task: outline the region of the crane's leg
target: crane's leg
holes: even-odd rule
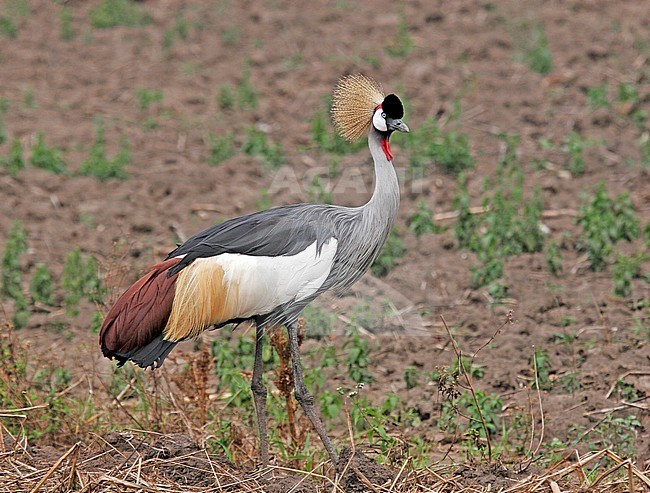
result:
[[[259,455],[262,467],[268,466],[269,462],[269,457],[267,435],[267,424],[266,409],[267,389],[263,381],[263,345],[264,329],[260,324],[256,324],[256,338],[255,353],[251,386],[258,423],[259,439]]]
[[[309,392],[305,384],[299,349],[297,326],[292,323],[286,325],[288,334],[294,375],[295,398],[301,406],[311,422],[313,427],[322,441],[325,448],[329,455],[333,465],[336,467],[338,462],[338,456],[334,449],[326,432],[326,430],[318,412],[314,405],[314,398]]]

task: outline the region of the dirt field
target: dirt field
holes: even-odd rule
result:
[[[394,135],[392,144],[403,190],[397,229],[406,251],[383,278],[369,274],[344,297],[321,299],[312,315],[334,314],[332,335],[304,343],[313,355],[327,343],[346,352],[344,329],[352,319],[368,344],[372,380],[361,394],[377,406],[392,392],[419,417],[399,432],[427,443],[427,464],[467,458],[461,434],[441,430],[438,421],[444,396],[429,375],[454,362],[454,350],[441,315],[465,355],[474,355],[484,374],[472,382],[476,390],[499,397],[502,423],[527,415],[526,438],[495,432],[493,443],[526,443],[521,450],[505,447],[503,460],[531,452],[527,437],[543,438],[544,455],[611,448],[630,457],[641,471],[650,467],[650,263],[648,255],[650,212],[650,25],[645,2],[574,1],[570,2],[344,2],[216,2],[146,1],[125,4],[144,17],[129,18],[133,26],[99,27],[99,1],[63,3],[25,0],[6,0],[0,8],[0,96],[7,107],[0,112],[0,157],[8,163],[13,142],[20,142],[26,167],[14,173],[0,167],[0,251],[5,250],[10,229],[17,219],[25,226],[28,249],[19,259],[25,294],[39,263],[47,266],[57,287],[69,252],[76,247],[97,259],[108,292],[99,305],[83,300],[78,317],[63,310],[64,290],[55,288],[53,307],[28,299],[29,322],[11,336],[27,348],[39,368],[54,364],[69,370],[78,400],[88,393],[85,377],[111,379],[114,365],[102,357],[91,327],[95,310],[103,313],[130,282],[184,239],[219,220],[271,206],[328,197],[338,205],[361,205],[371,193],[372,167],[367,148],[339,155],[314,141],[314,118],[326,111],[326,100],[341,75],[358,72],[371,76],[408,101],[405,120],[415,133],[428,118],[436,121],[441,133],[466,135],[474,167],[466,170],[470,206],[480,207],[495,188],[499,166],[508,154],[506,136],[519,136],[514,166],[522,171],[524,197],[531,198],[537,189],[542,206],[543,249],[504,258],[501,292],[473,283],[471,266],[481,265],[481,253],[461,246],[454,230],[459,178],[431,159],[418,171],[408,166],[417,150],[406,136]],[[587,253],[579,248],[583,229],[577,220],[602,181],[611,198],[627,192],[639,225],[638,239],[616,242],[601,271],[592,271]],[[100,465],[91,460],[106,443],[122,451],[122,437],[91,441],[80,423],[74,432],[32,438],[29,465],[44,472],[76,442],[93,447],[84,465],[119,469],[118,462]],[[125,179],[88,177],[83,170],[102,127],[108,159],[130,150]],[[40,131],[47,146],[59,148],[68,170],[58,175],[29,163]],[[408,224],[422,202],[447,230],[416,236]],[[623,294],[614,292],[619,254],[637,259],[638,267]],[[327,369],[326,389],[355,386],[344,366]],[[488,472],[482,469],[478,477],[456,472],[458,483],[482,492]],[[184,370],[195,344],[185,343],[182,355],[167,362],[171,375]],[[549,244],[559,245],[560,273],[548,271]],[[344,420],[332,430],[339,446],[350,445]],[[16,308],[13,300],[5,296],[2,316],[9,325]],[[192,492],[218,487],[198,474]],[[108,398],[99,408],[105,423],[115,409]],[[538,360],[538,396],[532,357],[539,350],[546,360]],[[197,452],[186,443],[167,458]],[[503,489],[515,485],[514,473],[494,486]],[[97,430],[126,431],[124,421]],[[407,367],[417,378],[414,386],[404,377]],[[273,485],[288,492],[296,480]],[[410,484],[402,491],[435,491]],[[254,433],[249,429],[248,450],[254,451]],[[254,140],[266,137],[267,147],[256,148]],[[2,396],[0,408],[18,405]],[[301,485],[291,491],[312,491],[317,487]],[[182,484],[172,470],[166,480]],[[145,460],[165,457],[144,451]],[[320,325],[307,314],[307,327]]]

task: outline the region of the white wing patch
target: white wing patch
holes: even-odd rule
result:
[[[323,284],[329,275],[337,249],[337,239],[331,238],[322,245],[320,254],[317,250],[317,242],[312,243],[304,250],[296,254],[276,257],[262,256],[252,256],[240,254],[222,254],[212,258],[222,267],[224,274],[223,282],[225,286],[238,286],[237,302],[239,318],[245,318],[260,314],[268,313],[278,306],[293,300],[302,300],[314,294]]]

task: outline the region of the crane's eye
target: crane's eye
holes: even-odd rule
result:
[[[373,125],[378,131],[385,132],[388,130],[386,120],[386,114],[382,109],[377,109],[374,114],[372,120]]]

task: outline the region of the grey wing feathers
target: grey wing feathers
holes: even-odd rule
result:
[[[317,240],[319,245],[334,235],[332,227],[328,227],[329,222],[321,207],[311,204],[296,204],[267,210],[231,219],[207,229],[195,235],[170,253],[167,258],[185,255],[182,260],[169,270],[170,276],[178,272],[198,258],[209,257],[227,253],[236,253],[255,256],[266,256],[295,255]]]

